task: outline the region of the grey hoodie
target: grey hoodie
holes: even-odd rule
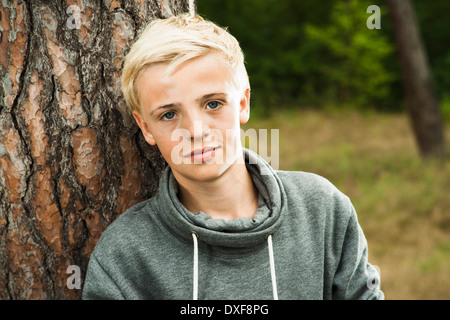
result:
[[[357,216],[349,198],[336,189],[329,181],[315,174],[300,172],[275,171],[260,157],[251,151],[244,149],[247,168],[259,193],[259,204],[254,218],[239,218],[231,220],[214,219],[203,212],[189,212],[179,201],[177,195],[177,183],[169,166],[165,170],[161,178],[157,195],[128,209],[105,230],[91,255],[83,290],[83,299],[265,299],[384,299],[383,292],[378,288],[379,274],[368,262],[367,242],[357,220]]]

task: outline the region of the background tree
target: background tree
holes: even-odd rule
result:
[[[445,144],[443,124],[438,101],[435,95],[431,72],[428,64],[427,57],[422,41],[413,6],[410,0],[388,0],[387,2],[392,22],[396,45],[400,61],[400,65],[402,73],[406,102],[409,112],[414,133],[422,156],[425,157],[433,156],[441,158],[445,156]]]
[[[158,151],[145,143],[123,100],[120,90],[120,80],[122,60],[135,36],[151,19],[189,11],[189,1],[185,0],[99,1],[81,0],[18,1],[2,1],[0,5],[0,207],[0,299],[64,299],[81,297],[81,290],[69,290],[66,285],[69,276],[66,272],[69,265],[79,265],[83,280],[90,254],[103,230],[125,209],[155,193],[159,176],[165,165]]]

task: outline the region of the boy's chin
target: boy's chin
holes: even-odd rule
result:
[[[176,178],[187,179],[193,181],[203,182],[212,181],[220,177],[227,171],[231,168],[233,164],[237,164],[239,161],[232,157],[227,158],[224,154],[222,148],[219,148],[213,157],[204,161],[190,159],[191,161],[186,162],[182,164],[176,165],[174,163],[170,164]]]
[[[174,168],[180,176],[181,174],[186,180],[186,178],[192,181],[205,182],[212,181],[218,178],[226,171],[228,166],[224,164],[219,164],[212,162],[213,163],[191,164],[183,165],[183,168]],[[177,169],[182,169],[178,171]]]

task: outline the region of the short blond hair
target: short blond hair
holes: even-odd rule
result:
[[[249,86],[249,79],[245,68],[243,53],[237,40],[225,29],[218,26],[212,22],[206,20],[199,16],[194,16],[183,14],[165,19],[158,19],[151,21],[131,47],[125,58],[122,73],[122,90],[126,103],[131,110],[141,112],[137,84],[137,80],[144,70],[157,63],[169,63],[168,73],[172,71],[180,64],[191,59],[215,52],[223,53],[225,59],[230,65],[235,75],[233,80],[238,90],[242,90],[242,94]]]

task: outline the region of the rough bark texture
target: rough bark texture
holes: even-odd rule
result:
[[[421,38],[413,7],[410,0],[387,0],[390,16],[392,21],[396,45],[399,57],[405,92],[406,103],[409,110],[412,126],[421,155],[425,158],[430,157],[444,158],[446,154],[443,124],[437,99],[434,92],[432,78],[425,51]]]
[[[67,288],[67,266],[79,265],[83,281],[90,254],[102,232],[125,209],[155,193],[159,176],[165,164],[157,149],[146,144],[123,100],[120,90],[120,77],[123,58],[135,36],[151,19],[189,11],[189,0],[130,0],[126,1],[104,0],[72,0],[22,1],[3,1],[0,5],[0,236],[0,299],[76,299],[81,297],[81,290]],[[67,8],[76,4],[80,9],[80,28],[69,28]]]

